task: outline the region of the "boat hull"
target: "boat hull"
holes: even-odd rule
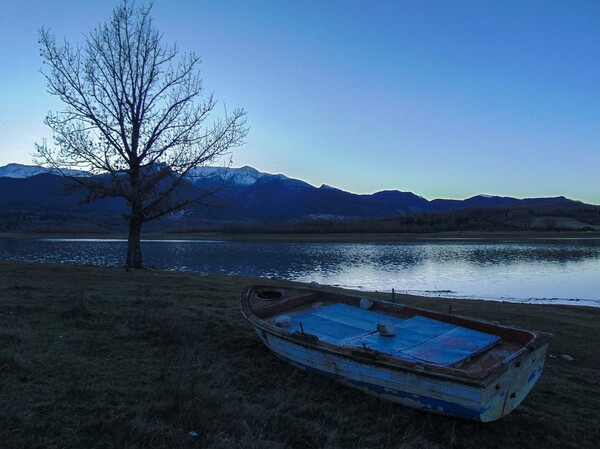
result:
[[[279,359],[296,367],[331,379],[374,396],[423,411],[485,422],[493,421],[501,418],[519,406],[539,378],[543,368],[547,345],[527,353],[508,364],[500,375],[487,384],[470,384],[411,371],[388,368],[360,361],[287,339],[260,329],[256,329],[257,334],[263,342]]]
[[[299,368],[334,380],[374,396],[401,404],[418,410],[486,422],[502,418],[519,406],[541,376],[551,334],[514,328],[493,323],[413,308],[394,303],[372,300],[338,292],[301,288],[290,290],[260,286],[247,288],[242,295],[241,310],[265,345],[280,359]]]

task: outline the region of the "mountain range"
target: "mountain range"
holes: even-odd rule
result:
[[[204,167],[191,174],[188,180],[199,191],[215,185],[224,186],[212,199],[210,207],[196,206],[164,219],[156,224],[157,229],[199,230],[217,228],[225,224],[255,224],[329,222],[341,222],[390,219],[396,217],[411,217],[421,214],[452,214],[455,218],[460,211],[487,210],[528,210],[543,209],[551,215],[561,214],[556,210],[599,210],[600,208],[562,197],[521,199],[486,195],[479,195],[463,200],[441,199],[429,200],[413,193],[389,190],[368,194],[356,194],[325,185],[315,187],[303,181],[280,174],[263,173],[251,167],[246,166],[239,168]],[[0,231],[45,229],[49,227],[64,229],[74,223],[77,230],[95,223],[94,231],[108,231],[124,225],[120,217],[128,211],[123,199],[103,200],[88,204],[81,204],[82,196],[76,193],[66,194],[67,179],[52,170],[34,166],[9,164],[0,168]],[[575,217],[570,217],[571,228],[600,229],[593,213],[591,222],[582,221]],[[90,176],[84,171],[70,171],[72,176]],[[105,224],[98,228],[98,221]],[[68,222],[61,226],[60,220]],[[28,219],[32,226],[26,226]]]

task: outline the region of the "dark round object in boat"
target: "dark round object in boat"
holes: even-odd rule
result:
[[[262,290],[264,291],[259,291],[256,295],[258,299],[265,300],[274,300],[282,298],[284,295],[282,291],[276,290]]]

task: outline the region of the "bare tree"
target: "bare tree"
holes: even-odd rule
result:
[[[198,168],[214,162],[242,143],[247,131],[244,110],[238,109],[207,124],[207,119],[217,104],[212,94],[202,98],[204,91],[198,68],[201,60],[194,53],[179,55],[178,45],[163,45],[161,34],[153,25],[149,7],[138,8],[126,0],[113,11],[111,21],[99,26],[86,36],[83,44],[74,46],[65,41],[60,45],[45,27],[41,29],[39,35],[40,48],[45,67],[42,72],[46,78],[49,93],[59,98],[66,106],[65,110],[48,114],[44,122],[54,131],[54,146],[36,145],[35,159],[40,164],[60,169],[79,168],[101,176],[72,178],[87,190],[87,200],[123,196],[130,207],[128,246],[126,264],[128,268],[142,268],[141,239],[142,224],[202,201],[209,192],[194,193],[186,180]]]

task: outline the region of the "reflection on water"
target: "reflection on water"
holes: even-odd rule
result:
[[[564,303],[600,306],[600,240],[543,241],[530,243],[432,242],[391,244],[343,243],[281,243],[225,242],[180,240],[160,241],[152,240],[142,242],[145,264],[171,270],[223,273],[282,278],[372,290],[406,292],[417,294],[509,300],[514,301]],[[42,240],[0,240],[0,259],[22,260],[39,262],[80,263],[100,265],[122,265],[127,241],[116,239],[46,239]]]

